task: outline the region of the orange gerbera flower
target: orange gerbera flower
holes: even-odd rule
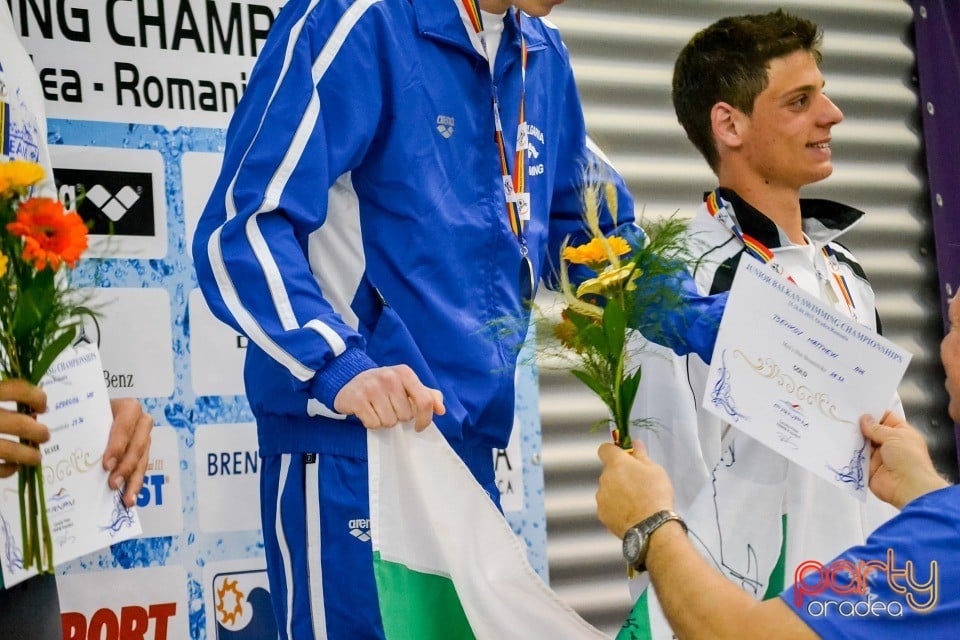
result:
[[[44,171],[37,163],[21,160],[13,160],[0,163],[0,196],[7,196],[15,194],[23,194],[31,186],[39,182],[44,176]]]
[[[563,249],[562,258],[570,263],[587,265],[596,268],[607,263],[607,255],[600,238],[592,238],[588,243],[575,247],[567,247]],[[623,239],[617,236],[612,236],[606,239],[615,255],[621,256],[631,251],[631,246]]]
[[[57,200],[46,198],[31,198],[18,207],[16,221],[7,225],[7,231],[24,239],[23,259],[28,262],[32,262],[38,271],[50,266],[55,272],[64,261],[71,268],[75,266],[82,253],[87,247],[87,229],[81,217],[75,212],[65,212],[62,204]]]

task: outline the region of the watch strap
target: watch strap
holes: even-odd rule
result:
[[[636,563],[630,563],[630,568],[638,572],[646,571],[645,562],[649,547],[651,538],[654,532],[669,521],[678,521],[686,533],[688,529],[683,519],[675,511],[669,510],[661,510],[633,526],[631,529],[636,529],[641,536],[642,546],[638,557]]]

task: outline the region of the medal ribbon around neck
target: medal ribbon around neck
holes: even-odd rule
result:
[[[520,243],[522,255],[526,256],[527,249],[524,236],[526,222],[530,219],[530,198],[525,189],[526,155],[528,144],[527,126],[525,119],[525,83],[527,60],[527,46],[520,30],[521,48],[521,88],[515,152],[514,169],[510,172],[503,136],[499,105],[496,89],[493,93],[493,104],[495,124],[495,139],[498,146],[507,213],[511,229]],[[483,32],[483,24],[478,0],[461,0],[463,6],[489,60],[489,54]],[[515,9],[518,31],[521,25],[521,12]]]
[[[786,276],[791,283],[797,284],[791,275],[785,271],[773,252],[765,245],[751,236],[743,232],[735,220],[730,204],[721,197],[719,187],[706,198],[706,207],[709,214],[723,224],[744,246],[746,252],[763,263],[771,266],[779,273]],[[821,250],[831,270],[833,278],[827,279],[838,301],[844,302],[851,317],[857,319],[854,302],[845,278],[840,269],[838,260],[834,251],[828,245],[824,245]]]
[[[851,294],[845,277],[840,268],[839,261],[834,250],[825,244],[822,249],[823,254],[830,268],[833,278],[829,280],[832,289],[839,300],[843,300],[846,304],[851,316],[855,319],[857,319],[856,307]]]

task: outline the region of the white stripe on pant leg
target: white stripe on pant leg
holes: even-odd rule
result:
[[[289,470],[291,454],[282,454],[281,459],[281,467],[279,481],[275,526],[275,531],[280,552],[282,557],[287,599],[286,606],[286,639],[292,640],[293,600],[294,583],[289,549],[284,533],[281,516],[284,492]]]
[[[322,577],[320,515],[319,503],[320,499],[319,482],[320,465],[318,460],[315,464],[306,465],[305,478],[305,507],[307,538],[307,569],[311,607],[311,615],[315,640],[321,640],[326,638],[325,613]]]

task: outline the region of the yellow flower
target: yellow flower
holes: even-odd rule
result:
[[[632,265],[628,265],[615,269],[609,269],[602,272],[595,278],[589,279],[580,284],[576,293],[576,298],[581,298],[585,295],[593,294],[604,295],[612,290],[619,289],[632,290],[636,288],[634,281],[641,275],[641,271]]]
[[[585,301],[578,299],[574,293],[569,277],[568,267],[569,263],[565,260],[561,258],[560,265],[560,291],[564,298],[570,309],[588,318],[601,319],[603,316],[603,308]],[[565,240],[560,251],[565,252],[568,247]]]
[[[0,163],[0,195],[5,196],[25,193],[28,188],[43,179],[44,171],[38,164],[30,161],[14,160]]]
[[[0,254],[0,279],[7,273],[8,263],[9,260],[7,256],[3,254]]]
[[[569,263],[593,266],[601,266],[607,263],[608,256],[601,239],[595,237],[585,244],[575,247],[565,247],[561,257]],[[631,251],[631,246],[624,240],[616,235],[605,239],[616,256],[621,256]]]

